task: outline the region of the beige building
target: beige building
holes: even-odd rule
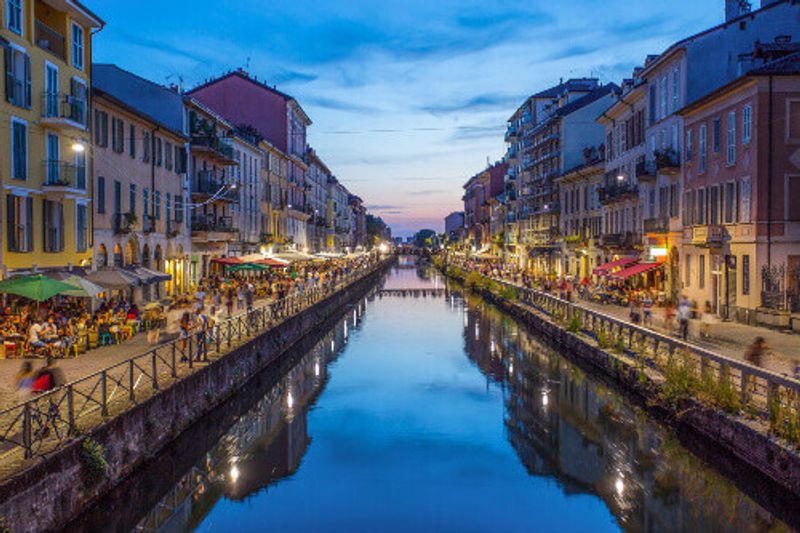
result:
[[[286,155],[266,140],[262,140],[260,145],[263,156],[261,171],[262,184],[260,206],[262,221],[261,243],[266,249],[275,248],[284,244],[288,234],[287,225],[287,217],[289,189],[288,174],[288,159]]]
[[[562,271],[567,275],[573,276],[579,280],[591,277],[593,268],[605,263],[605,252],[600,246],[602,231],[602,206],[600,202],[600,193],[604,180],[604,163],[598,150],[587,149],[585,163],[566,172],[558,178],[561,203],[561,233],[564,237],[561,242]]]
[[[165,272],[172,276],[172,280],[143,286],[135,294],[145,301],[186,292],[188,288],[187,272],[190,243],[185,221],[185,193],[186,138],[183,133],[150,117],[143,111],[124,101],[128,93],[115,94],[116,81],[123,83],[133,75],[115,67],[102,66],[93,89],[93,106],[95,131],[94,164],[94,266],[99,269],[141,266],[159,272]],[[168,98],[169,89],[156,86]]]

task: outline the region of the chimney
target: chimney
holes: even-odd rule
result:
[[[751,11],[751,5],[749,1],[745,0],[725,0],[725,21],[728,22]]]

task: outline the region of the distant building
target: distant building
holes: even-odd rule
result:
[[[464,232],[465,216],[463,211],[459,211],[457,212],[453,212],[446,216],[444,221],[445,223],[445,234],[450,241],[455,242],[460,240],[463,238]]]

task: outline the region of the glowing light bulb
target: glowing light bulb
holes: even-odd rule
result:
[[[624,482],[621,476],[616,480],[615,484],[615,488],[619,496],[624,492]]]
[[[231,481],[235,483],[238,479],[240,475],[240,471],[236,465],[233,465],[230,470],[230,477]]]

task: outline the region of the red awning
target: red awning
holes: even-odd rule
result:
[[[647,272],[661,267],[664,263],[641,263],[629,267],[610,275],[609,278],[614,279],[623,280],[636,275],[645,273]]]
[[[288,266],[289,264],[288,262],[273,258],[264,258],[252,262],[258,264],[274,267],[280,268]]]
[[[607,275],[609,271],[615,268],[622,267],[635,263],[639,261],[639,257],[627,257],[612,261],[594,268],[592,272],[593,274],[598,276]]]
[[[214,258],[210,262],[228,266],[243,264],[243,263],[239,258],[235,257],[225,257],[223,258]]]

